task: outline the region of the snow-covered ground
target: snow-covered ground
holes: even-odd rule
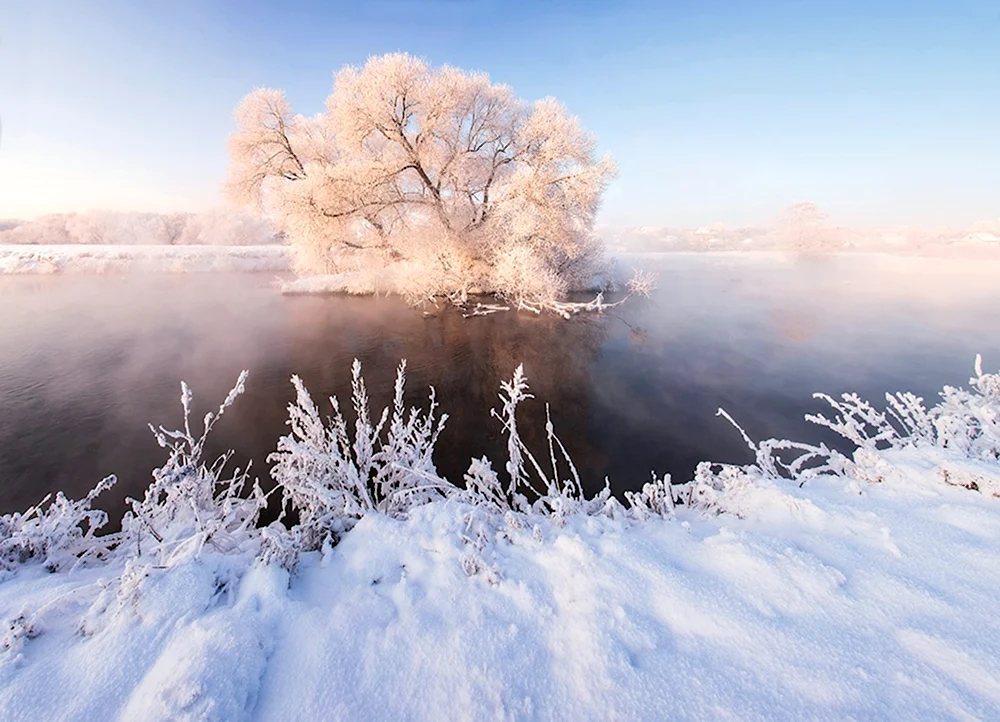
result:
[[[103,273],[115,273],[129,271],[157,272],[260,271],[287,271],[292,263],[289,247],[280,245],[232,246],[184,245],[180,246],[134,245],[0,245],[0,274]]]
[[[33,612],[36,637],[7,652],[0,673],[0,717],[7,720],[180,719],[343,720],[422,719],[694,719],[995,718],[1000,711],[1000,629],[995,606],[1000,584],[1000,511],[995,500],[961,489],[924,490],[871,487],[862,495],[828,484],[802,492],[785,490],[750,519],[680,514],[677,520],[633,524],[577,516],[561,526],[514,530],[492,559],[499,571],[493,580],[463,573],[463,509],[440,501],[402,521],[376,516],[365,518],[332,552],[310,554],[293,577],[278,566],[241,567],[215,554],[168,569],[111,567],[58,575],[32,568],[0,586],[0,606],[6,619]]]
[[[392,407],[381,435],[367,419],[365,394],[356,372],[354,401],[363,414],[353,438],[338,416],[326,423],[300,383],[274,469],[302,520],[294,530],[248,527],[259,493],[240,503],[199,461],[199,437],[187,431],[158,437],[173,452],[144,501],[135,504],[106,560],[77,563],[79,554],[101,546],[46,515],[32,527],[23,517],[0,517],[0,551],[8,570],[0,588],[0,720],[628,719],[995,719],[1000,717],[1000,460],[1000,375],[977,372],[968,391],[949,387],[931,409],[907,394],[891,396],[885,413],[850,395],[829,400],[833,414],[813,419],[856,443],[854,455],[788,442],[747,442],[756,457],[752,466],[701,465],[693,481],[671,489],[655,479],[625,506],[606,496],[582,500],[555,438],[536,468],[515,429],[515,410],[527,390],[517,375],[503,390],[498,418],[511,442],[506,469],[516,484],[499,479],[486,462],[473,462],[462,490],[436,477],[430,458],[437,421],[416,411]],[[538,503],[518,496],[530,473],[541,488]]]
[[[370,278],[369,274],[353,273],[309,275],[281,281],[279,288],[284,295],[332,295],[336,294],[365,295],[386,293],[388,289]]]

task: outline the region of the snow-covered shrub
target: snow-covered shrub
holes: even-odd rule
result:
[[[629,505],[629,512],[634,519],[641,522],[654,517],[667,518],[672,518],[676,507],[679,500],[675,497],[670,475],[668,474],[658,478],[653,471],[651,481],[644,484],[638,492],[624,491],[625,498]]]
[[[490,412],[502,425],[508,441],[503,480],[487,458],[472,459],[462,488],[439,476],[433,462],[433,449],[447,417],[438,417],[433,387],[427,411],[404,407],[405,361],[398,368],[392,405],[375,420],[372,415],[359,361],[352,366],[352,403],[355,419],[353,434],[336,398],[331,398],[332,416],[325,420],[299,377],[292,377],[297,399],[288,406],[290,433],[279,439],[277,451],[270,456],[272,476],[282,489],[285,505],[299,516],[299,524],[288,531],[278,527],[263,530],[267,555],[293,567],[296,550],[318,549],[346,532],[364,515],[374,513],[403,518],[417,506],[447,498],[469,507],[464,539],[480,550],[506,527],[530,527],[540,520],[559,525],[572,514],[617,516],[624,509],[612,495],[608,483],[593,498],[586,498],[578,471],[554,430],[548,408],[546,421],[547,459],[528,450],[517,428],[517,405],[532,397],[522,366],[517,368],[510,382],[501,383],[500,410]],[[656,478],[628,498],[631,518],[642,520],[654,516],[670,517],[674,503],[669,477]]]
[[[66,569],[89,559],[105,559],[118,539],[115,535],[99,537],[94,534],[108,522],[107,513],[90,506],[98,495],[112,487],[116,481],[115,476],[108,476],[97,484],[82,500],[70,500],[61,492],[47,496],[38,504],[25,511],[0,516],[0,570],[11,571],[23,564],[33,561],[43,562],[50,571]]]
[[[823,514],[813,503],[797,494],[796,485],[789,485],[788,480],[764,475],[756,465],[745,466],[700,462],[697,467],[693,479],[679,489],[679,498],[690,508],[713,514],[727,514],[744,519],[814,524],[822,521]],[[860,491],[856,482],[849,480],[843,486],[844,490],[854,493]]]
[[[745,432],[723,409],[718,410],[739,432],[756,458],[753,465],[700,464],[693,480],[685,485],[684,497],[688,504],[718,511],[732,510],[735,499],[752,487],[775,486],[786,480],[802,485],[820,476],[838,476],[856,481],[905,483],[909,479],[924,479],[927,475],[911,471],[914,464],[936,470],[930,477],[945,483],[1000,496],[1000,475],[994,465],[1000,457],[1000,374],[985,374],[982,369],[982,358],[976,355],[975,376],[970,379],[971,390],[945,386],[937,405],[928,409],[921,398],[909,393],[886,393],[887,406],[883,412],[854,393],[844,393],[837,399],[822,393],[813,397],[826,401],[835,412],[830,418],[822,413],[806,415],[805,419],[835,432],[856,446],[851,458],[826,446],[774,439],[754,443]]]
[[[818,445],[779,439],[769,439],[755,443],[742,427],[721,407],[716,414],[725,418],[739,433],[755,457],[755,464],[731,467],[743,475],[755,476],[774,481],[785,480],[797,482],[800,487],[810,479],[820,475],[845,475],[853,470],[853,462],[844,455],[822,443]],[[707,482],[710,486],[716,484],[711,479],[710,469],[718,469],[721,473],[733,465],[703,463],[691,484],[691,490]]]
[[[373,422],[360,362],[355,358],[352,368],[352,403],[356,418],[353,440],[336,396],[329,398],[334,414],[325,422],[300,377],[291,378],[296,390],[296,401],[288,406],[291,433],[279,439],[277,451],[269,456],[273,478],[282,488],[285,502],[299,513],[304,548],[317,548],[327,539],[345,532],[365,513],[376,512],[400,517],[413,506],[441,496],[451,485],[437,475],[432,458],[434,446],[448,416],[436,416],[437,404],[432,387],[427,411],[404,407],[405,361],[398,368],[392,405],[384,409],[377,421]]]
[[[137,578],[200,556],[205,549],[240,564],[255,558],[294,570],[300,552],[332,545],[362,517],[371,513],[402,519],[428,503],[444,501],[462,508],[460,536],[468,547],[461,563],[466,572],[499,579],[494,545],[528,528],[538,539],[576,515],[636,522],[674,517],[678,505],[740,516],[814,513],[795,487],[822,479],[843,480],[846,490],[861,491],[864,482],[949,484],[1000,496],[1000,374],[984,374],[978,356],[970,390],[945,387],[939,403],[929,409],[913,394],[889,394],[884,412],[851,393],[835,399],[819,394],[835,410],[830,419],[817,413],[806,418],[838,433],[857,447],[851,457],[824,445],[771,439],[756,443],[723,409],[718,412],[737,429],[755,458],[747,465],[702,462],[688,483],[674,486],[669,476],[654,476],[638,491],[624,493],[625,507],[611,495],[609,484],[590,499],[546,407],[545,449],[531,451],[523,440],[516,415],[520,404],[532,398],[522,366],[500,387],[500,407],[491,411],[506,435],[506,457],[499,472],[487,457],[472,459],[461,487],[438,475],[432,454],[448,416],[439,413],[433,387],[426,410],[404,406],[405,361],[398,368],[392,403],[374,418],[358,360],[352,366],[353,431],[335,398],[330,399],[333,415],[325,420],[299,377],[292,377],[297,399],[288,406],[290,431],[268,458],[286,509],[298,516],[297,524],[281,520],[259,530],[257,523],[268,496],[243,472],[223,473],[232,451],[210,464],[203,461],[206,439],[216,423],[245,389],[246,371],[216,411],[206,414],[200,434],[191,429],[191,390],[182,383],[183,429],[150,428],[168,456],[141,500],[131,499],[119,533],[97,536],[108,517],[91,503],[115,482],[110,476],[84,498],[73,502],[60,493],[25,512],[0,516],[0,573],[37,561],[55,572],[89,560],[119,559]],[[12,625],[12,638],[22,639],[32,624]],[[231,571],[221,570],[220,585]]]
[[[613,500],[607,482],[600,493],[590,500],[586,498],[579,474],[565,447],[554,431],[548,406],[546,406],[546,433],[548,460],[547,471],[527,446],[518,432],[516,414],[518,404],[533,397],[522,368],[519,364],[510,382],[502,382],[500,398],[502,405],[500,411],[491,410],[491,415],[502,423],[507,437],[506,486],[502,484],[490,466],[474,461],[466,478],[474,478],[475,482],[467,492],[472,503],[497,503],[497,499],[502,500],[505,511],[550,517],[558,520],[575,513],[591,514],[602,513]]]
[[[201,434],[195,437],[190,420],[192,395],[188,386],[182,382],[183,430],[170,430],[149,426],[159,445],[169,451],[167,462],[153,472],[153,479],[142,500],[128,499],[131,509],[123,517],[121,546],[131,548],[136,555],[153,555],[162,564],[169,564],[173,558],[198,555],[206,544],[221,552],[253,551],[257,538],[255,527],[260,512],[266,504],[266,496],[255,479],[246,496],[249,477],[237,467],[228,478],[223,478],[223,472],[232,455],[229,451],[209,465],[202,459],[207,438],[216,423],[244,390],[248,372],[243,370],[236,383],[218,409],[205,415]]]
[[[697,465],[694,478],[683,486],[681,497],[686,506],[716,513],[729,512],[741,517],[733,501],[748,490],[758,490],[761,486],[761,476],[744,466],[706,462],[701,462]]]
[[[970,379],[971,391],[945,385],[939,403],[929,410],[924,406],[923,399],[910,393],[886,394],[887,410],[881,412],[855,394],[843,394],[839,401],[821,393],[814,396],[826,401],[837,413],[831,420],[822,414],[808,415],[807,420],[833,430],[862,449],[875,450],[930,446],[951,450],[967,457],[992,461],[1000,457],[1000,374],[983,374],[981,356],[976,355],[975,376]]]
[[[942,400],[932,411],[931,418],[936,436],[937,446],[954,450],[971,458],[984,461],[996,461],[1000,456],[1000,373],[989,374],[983,373],[981,356],[977,355],[975,365],[975,376],[970,379],[971,391],[945,386],[941,394]]]

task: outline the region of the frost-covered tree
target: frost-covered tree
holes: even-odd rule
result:
[[[244,98],[236,110],[237,129],[228,142],[232,161],[227,188],[235,202],[256,205],[275,217],[298,251],[300,269],[307,274],[382,267],[390,262],[400,269],[399,290],[417,295],[490,291],[511,299],[552,300],[572,289],[586,287],[601,263],[603,247],[591,232],[601,196],[614,171],[610,157],[596,158],[594,140],[562,105],[549,97],[530,104],[517,98],[508,86],[491,82],[486,74],[432,66],[405,53],[370,58],[363,67],[345,67],[337,73],[324,112],[310,119],[293,113],[281,90],[257,89]]]
[[[779,214],[773,226],[772,235],[779,247],[805,255],[823,254],[836,251],[844,245],[841,230],[829,224],[829,215],[819,209],[815,203],[806,201],[793,204],[783,209]]]
[[[7,244],[66,244],[75,242],[68,233],[66,228],[67,214],[47,214],[30,221],[20,223],[11,228],[0,231],[0,242]]]
[[[240,246],[266,244],[274,242],[274,231],[268,222],[243,209],[221,207],[211,209],[189,216],[184,223],[183,228],[174,241],[177,245],[229,245]]]
[[[163,214],[98,210],[85,213],[69,214],[66,219],[66,230],[73,242],[87,244],[133,245],[169,245],[174,243],[180,235],[188,219],[188,214]]]

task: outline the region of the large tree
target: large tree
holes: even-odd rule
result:
[[[486,74],[433,66],[403,53],[371,58],[362,68],[346,67],[335,74],[333,90],[322,113],[309,119],[293,113],[282,91],[261,88],[247,95],[236,109],[237,130],[230,139],[231,164],[228,191],[237,202],[256,204],[279,222],[298,251],[300,268],[307,273],[332,272],[389,265],[401,269],[397,283],[418,294],[451,293],[479,289],[514,299],[551,299],[587,284],[603,254],[591,230],[602,194],[614,171],[611,158],[596,159],[594,139],[552,98],[530,103],[518,99],[507,85],[493,84]]]

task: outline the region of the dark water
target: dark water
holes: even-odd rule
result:
[[[301,375],[317,400],[348,395],[351,359],[361,359],[373,402],[379,409],[389,400],[396,364],[408,359],[408,402],[421,404],[431,383],[450,418],[438,447],[438,470],[459,480],[471,456],[489,455],[502,469],[503,439],[488,410],[497,404],[498,385],[522,362],[537,398],[524,406],[521,425],[542,456],[544,402],[550,402],[554,424],[593,492],[608,475],[616,492],[641,485],[653,470],[687,480],[699,460],[742,462],[751,460],[737,433],[714,412],[723,405],[755,438],[831,439],[801,416],[820,407],[811,392],[855,390],[878,400],[885,390],[911,390],[931,399],[944,383],[966,385],[976,351],[983,353],[988,369],[1000,367],[1000,293],[990,268],[864,259],[769,265],[759,260],[676,256],[642,260],[660,272],[659,289],[651,300],[629,302],[617,315],[571,320],[512,313],[466,320],[450,309],[430,318],[392,299],[281,297],[265,275],[0,277],[0,513],[26,507],[53,489],[80,496],[105,474],[116,473],[121,481],[100,504],[116,518],[126,495],[140,495],[163,455],[146,427],[147,421],[173,428],[180,424],[179,379],[194,388],[196,418],[219,403],[242,368],[251,369],[247,391],[217,428],[209,453],[233,448],[240,465],[251,459],[261,479],[267,479],[266,457],[283,431],[293,372]]]

